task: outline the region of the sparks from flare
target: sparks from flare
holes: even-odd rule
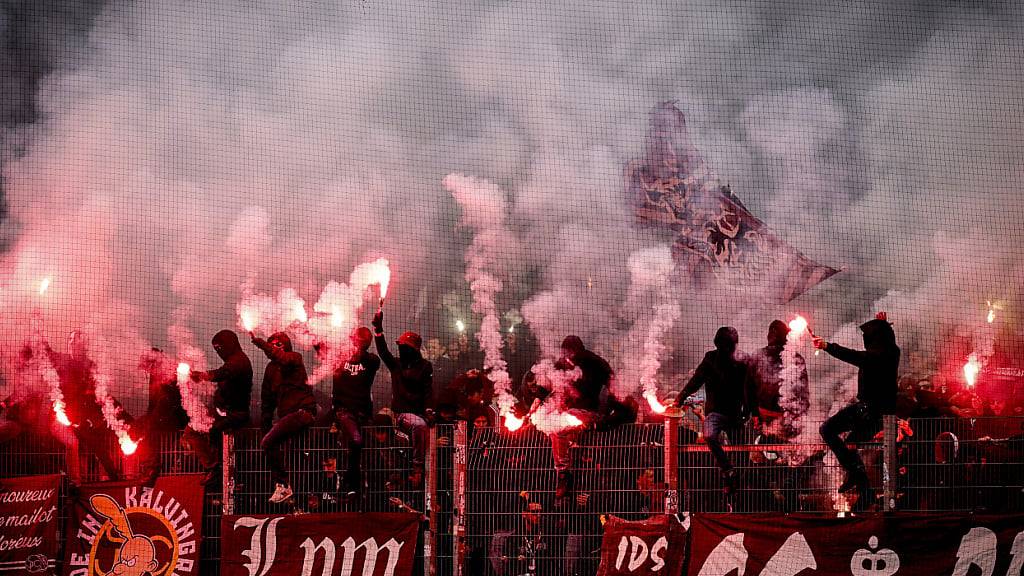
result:
[[[977,377],[980,372],[982,367],[981,363],[975,354],[972,353],[963,367],[965,381],[968,387],[974,387]]]

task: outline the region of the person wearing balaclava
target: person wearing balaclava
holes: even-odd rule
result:
[[[352,351],[348,358],[333,371],[332,400],[335,426],[348,442],[348,469],[344,478],[344,490],[349,495],[353,495],[359,491],[362,486],[360,461],[363,445],[362,427],[370,423],[373,416],[372,387],[381,362],[377,355],[369,351],[372,340],[372,333],[363,325],[354,330],[350,336]]]
[[[747,396],[750,400],[749,411],[756,422],[770,423],[784,416],[785,408],[781,406],[784,364],[783,355],[790,329],[783,320],[775,320],[770,323],[766,345],[748,358]],[[805,359],[798,352],[793,352],[793,378],[791,394],[796,404],[789,407],[791,415],[804,415],[809,407],[808,384],[808,377]]]
[[[390,372],[392,384],[392,410],[395,415],[395,423],[398,429],[410,437],[413,447],[413,467],[422,467],[424,463],[429,439],[428,421],[433,407],[433,365],[421,354],[422,340],[420,335],[411,331],[404,332],[396,341],[399,354],[397,359],[389,349],[383,330],[383,312],[379,309],[372,321],[375,344],[381,360]]]
[[[192,371],[190,376],[192,380],[213,382],[216,386],[212,402],[214,416],[210,430],[202,434],[190,428],[186,428],[185,437],[206,472],[202,482],[206,486],[214,485],[220,478],[222,436],[245,427],[250,421],[250,406],[253,383],[253,369],[250,359],[242,349],[237,335],[232,330],[221,330],[212,337],[212,346],[224,363],[219,367],[206,372]]]
[[[57,353],[45,343],[45,350],[58,375],[65,406],[65,414],[70,421],[72,430],[80,445],[95,455],[109,480],[119,480],[121,476],[118,458],[113,447],[117,445],[116,436],[108,426],[104,418],[102,409],[95,395],[95,364],[89,356],[87,336],[82,332],[77,330],[70,334],[68,344],[68,354]],[[77,467],[73,465],[69,471],[72,483],[79,483]]]
[[[138,429],[142,431],[142,438],[139,442],[140,477],[144,486],[152,487],[162,470],[161,439],[166,432],[182,432],[188,421],[188,417],[182,405],[181,395],[178,388],[175,369],[170,360],[161,350],[154,348],[141,355],[138,368],[147,374],[149,391],[147,410],[139,419],[132,423],[132,432]]]
[[[309,383],[302,355],[293,350],[289,335],[278,331],[265,340],[252,335],[250,341],[264,352],[270,361],[265,370],[261,393],[261,430],[263,434],[260,447],[265,453],[275,486],[274,492],[268,500],[272,503],[282,503],[288,501],[294,493],[289,482],[283,445],[307,430],[315,422],[317,407],[313,391]],[[274,419],[275,410],[277,415],[276,423]]]
[[[580,376],[571,383],[563,400],[562,410],[576,417],[586,426],[596,424],[602,419],[601,408],[601,394],[610,384],[614,376],[614,371],[606,360],[597,354],[587,349],[579,336],[571,335],[565,338],[561,345],[562,358],[555,364],[558,369],[569,370],[579,368]],[[578,428],[557,431],[549,434],[552,446],[552,455],[557,474],[556,499],[564,499],[573,489],[572,462],[570,448],[578,433]]]
[[[715,350],[707,352],[691,378],[677,398],[676,404],[680,405],[703,386],[706,397],[704,411],[706,415],[703,426],[703,433],[706,444],[719,466],[723,479],[723,491],[730,494],[735,488],[735,471],[722,446],[721,436],[734,437],[743,424],[747,412],[746,385],[746,362],[737,348],[739,338],[737,330],[731,327],[720,327],[714,338]]]
[[[838,488],[840,493],[858,490],[863,492],[869,488],[869,480],[862,460],[857,452],[848,448],[845,442],[870,439],[882,428],[882,416],[895,413],[898,388],[898,371],[901,351],[897,345],[894,332],[884,312],[879,312],[876,317],[860,326],[865,347],[864,351],[853,350],[834,343],[830,343],[819,337],[814,338],[814,345],[836,358],[858,367],[856,401],[838,412],[823,423],[820,428],[821,435],[847,473],[846,481]],[[845,441],[839,435],[844,432],[850,432]]]

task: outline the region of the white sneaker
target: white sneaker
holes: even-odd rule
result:
[[[269,502],[274,503],[282,503],[292,497],[293,491],[288,485],[276,483],[274,492],[269,499]]]

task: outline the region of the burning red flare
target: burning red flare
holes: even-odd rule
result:
[[[968,387],[972,387],[975,385],[977,377],[981,370],[982,366],[976,355],[972,353],[963,367],[965,381]]]
[[[504,416],[504,425],[508,431],[513,432],[517,431],[523,426],[525,422],[525,418],[518,418],[513,412],[509,411]]]
[[[667,407],[660,402],[655,393],[649,392],[644,394],[644,397],[647,401],[652,411],[657,414],[662,414],[666,411]]]
[[[53,410],[57,421],[63,426],[68,427],[72,425],[72,424],[65,411],[65,406],[63,400],[56,400],[53,404]]]
[[[564,427],[568,428],[580,426],[584,424],[580,419],[573,415],[568,413],[564,413],[560,415],[560,420]]]
[[[798,336],[808,329],[809,325],[807,320],[803,317],[798,314],[794,319],[789,322],[788,326],[792,334]]]
[[[43,279],[40,283],[39,289],[38,291],[40,295],[45,294],[51,283],[51,278],[48,277]]]
[[[304,303],[301,301],[299,301],[294,304],[293,309],[293,314],[296,320],[301,323],[304,323],[308,321],[308,316],[305,310]]]
[[[191,370],[190,365],[183,362],[178,364],[177,369],[177,375],[179,382],[185,381],[189,378]]]
[[[125,434],[120,435],[118,439],[122,453],[129,456],[135,453],[138,447],[138,443],[131,440],[127,433],[123,433]]]
[[[253,311],[248,309],[242,309],[240,313],[240,318],[243,328],[248,332],[252,332],[255,327],[255,315]]]

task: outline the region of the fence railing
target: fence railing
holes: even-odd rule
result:
[[[726,449],[738,473],[736,491],[726,495],[719,470],[697,431],[671,417],[662,423],[625,425],[610,431],[587,430],[575,435],[572,447],[574,489],[567,498],[555,499],[557,480],[547,436],[529,427],[514,433],[488,428],[467,429],[466,423],[434,426],[431,431],[429,456],[423,476],[412,474],[410,443],[392,428],[365,428],[362,464],[365,488],[357,498],[346,497],[340,486],[349,455],[342,436],[329,428],[313,428],[288,447],[288,465],[296,497],[286,505],[268,503],[273,487],[257,429],[240,430],[224,442],[225,471],[223,487],[208,492],[204,514],[203,575],[219,572],[221,514],[240,514],[396,510],[396,500],[425,514],[418,559],[423,574],[590,574],[596,572],[604,518],[607,514],[637,520],[654,514],[736,512],[798,512],[845,513],[869,508],[918,511],[963,510],[1016,511],[1024,510],[1024,418],[916,419],[906,425],[889,418],[880,437],[858,446],[867,468],[875,498],[862,502],[846,501],[835,494],[844,474],[822,444],[791,444],[747,427]],[[25,434],[0,448],[0,476],[66,473],[75,466],[83,481],[99,480],[100,471],[90,454],[79,453],[71,440]],[[163,475],[201,473],[200,465],[178,433],[159,437]],[[130,456],[122,462],[129,473],[138,466]]]

